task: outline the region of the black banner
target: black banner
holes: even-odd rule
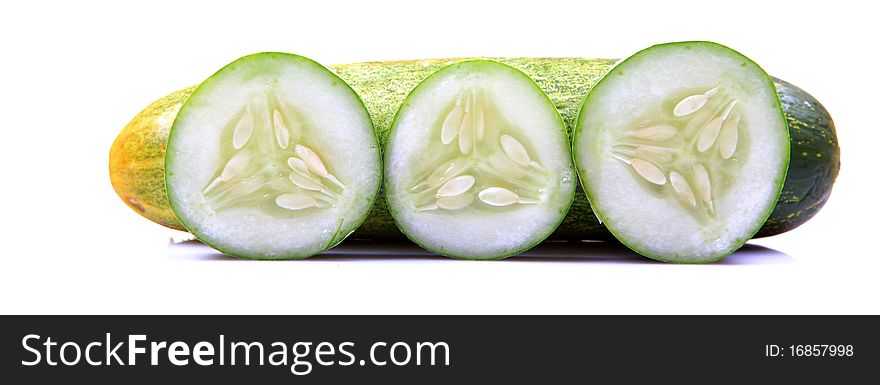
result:
[[[459,381],[502,381],[552,383],[598,380],[626,383],[639,380],[712,381],[749,380],[758,382],[808,380],[812,383],[823,380],[846,383],[865,381],[878,375],[880,333],[876,332],[880,317],[868,316],[2,316],[2,373],[34,384],[60,380],[94,383],[125,383],[129,381],[189,381],[238,384],[265,381],[269,383],[337,383],[341,381],[381,381],[385,383]]]

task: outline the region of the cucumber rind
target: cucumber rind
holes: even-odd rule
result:
[[[164,181],[170,205],[181,225],[203,243],[224,254],[242,259],[279,260],[308,258],[334,247],[340,243],[349,235],[367,218],[378,195],[382,177],[382,158],[376,135],[376,129],[372,122],[372,118],[360,96],[341,78],[333,71],[309,58],[295,54],[280,52],[262,52],[244,56],[224,66],[194,88],[189,96],[178,112],[168,134],[167,146],[164,165]],[[367,200],[358,216],[350,220],[346,230],[342,231],[344,222],[341,222],[335,233],[323,246],[306,251],[294,250],[281,254],[262,252],[240,252],[233,248],[225,246],[220,240],[214,240],[212,236],[208,236],[185,215],[181,215],[184,209],[171,193],[170,181],[174,176],[173,168],[175,152],[170,150],[173,146],[174,138],[180,129],[175,130],[180,117],[185,116],[190,100],[198,100],[197,96],[212,85],[218,75],[242,65],[251,65],[252,61],[267,57],[299,62],[322,69],[325,75],[334,80],[334,85],[340,86],[356,100],[355,106],[359,107],[360,113],[368,124],[372,141],[370,146],[377,149],[374,160],[377,167],[377,179],[371,191],[367,191],[364,185],[358,187],[364,190],[358,195]]]
[[[562,196],[564,203],[560,207],[556,221],[543,232],[537,235],[534,239],[519,246],[491,256],[476,256],[450,252],[441,247],[436,247],[423,241],[402,224],[400,219],[402,215],[394,203],[392,194],[387,193],[392,187],[388,178],[383,178],[386,204],[389,213],[394,220],[395,225],[405,237],[427,251],[454,259],[467,260],[499,260],[520,254],[534,247],[549,237],[564,220],[574,200],[576,183],[572,183],[572,187]],[[520,70],[509,65],[497,61],[485,59],[473,59],[460,61],[447,65],[428,76],[416,85],[407,95],[395,113],[388,130],[386,146],[394,136],[404,111],[416,97],[440,78],[435,75],[443,71],[454,70],[463,66],[489,66],[511,71],[526,80],[536,93],[554,112],[560,128],[560,132],[570,149],[570,142],[565,122],[554,104],[549,97],[532,78]],[[383,157],[383,175],[388,175],[390,170],[386,169],[391,165],[390,153],[386,147]],[[570,162],[568,171],[574,179],[574,164]],[[557,192],[555,198],[560,199]]]
[[[840,167],[840,152],[834,123],[827,109],[814,97],[804,90],[781,79],[773,78],[777,90],[781,101],[788,125],[790,137],[790,161],[784,187],[773,212],[761,229],[755,234],[755,238],[771,236],[790,231],[805,223],[820,211],[829,198]]]
[[[660,44],[639,51],[615,64],[588,92],[577,114],[572,129],[572,157],[581,185],[594,212],[599,219],[617,240],[627,247],[639,254],[658,261],[670,263],[685,263],[689,264],[712,263],[720,261],[740,248],[758,232],[772,213],[783,190],[790,161],[790,137],[788,123],[783,111],[781,102],[772,77],[765,72],[759,65],[744,55],[730,48],[717,43],[705,41],[686,41]],[[775,193],[772,201],[758,217],[754,225],[750,227],[746,235],[739,237],[726,248],[708,256],[701,256],[697,259],[661,254],[646,248],[618,230],[613,225],[609,226],[609,219],[592,203],[598,201],[597,192],[591,187],[588,176],[584,172],[577,157],[579,144],[583,130],[581,126],[587,109],[591,102],[591,98],[598,94],[604,88],[605,80],[616,74],[617,70],[625,64],[635,60],[640,60],[641,56],[657,48],[673,46],[697,45],[737,56],[741,59],[749,63],[759,70],[768,89],[772,89],[775,100],[775,108],[783,125],[785,138],[784,153],[781,175],[773,181]]]

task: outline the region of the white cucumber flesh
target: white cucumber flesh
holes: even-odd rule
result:
[[[227,254],[247,258],[270,259],[306,258],[338,244],[365,219],[377,194],[381,172],[379,151],[370,118],[360,99],[347,84],[321,65],[300,56],[281,53],[260,53],[241,58],[223,68],[200,85],[181,108],[171,129],[166,156],[166,185],[171,206],[180,222],[201,241]]]
[[[412,91],[397,112],[387,143],[385,158],[385,190],[389,208],[398,226],[411,239],[429,251],[452,257],[470,259],[498,259],[517,254],[534,246],[554,231],[569,209],[575,188],[573,169],[565,126],[558,112],[543,91],[525,74],[504,64],[485,60],[472,60],[450,65],[429,76]]]
[[[619,63],[590,91],[580,111],[575,129],[573,146],[578,174],[593,208],[600,219],[623,244],[648,257],[668,262],[697,263],[717,261],[736,250],[755,234],[771,213],[784,182],[789,159],[789,140],[787,126],[773,81],[759,66],[741,54],[718,44],[706,42],[684,42],[660,45],[644,50]]]

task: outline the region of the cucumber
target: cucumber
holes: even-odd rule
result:
[[[778,79],[774,79],[790,129],[791,147],[791,162],[783,191],[774,210],[766,224],[756,236],[770,236],[794,229],[812,218],[821,208],[829,197],[840,166],[840,157],[834,123],[828,111],[812,96],[800,88]],[[383,147],[395,113],[405,97],[420,81],[444,66],[470,58],[457,58],[345,64],[330,67],[353,87],[364,101],[373,118],[379,139]],[[617,60],[580,58],[490,58],[520,70],[530,76],[550,98],[562,116],[570,132],[585,97],[594,84],[613,67]],[[562,240],[614,240],[613,236],[595,215],[582,189],[578,188],[569,213],[549,239]],[[401,236],[390,216],[384,199],[377,199],[372,213],[352,237],[367,239],[395,239]]]
[[[172,123],[180,108],[196,87],[189,87],[174,92],[152,103],[134,117],[122,130],[112,144],[110,152],[109,169],[111,183],[118,196],[135,212],[156,223],[177,230],[186,231],[175,215],[169,204],[165,187],[164,169],[167,139]]]
[[[766,237],[783,233],[798,227],[817,214],[830,197],[832,188],[840,169],[840,152],[834,124],[828,112],[821,103],[811,95],[799,88],[782,80],[773,79],[781,101],[789,129],[791,151],[789,168],[783,190],[770,217],[754,237]]]
[[[396,223],[405,235],[427,250],[451,257],[471,259],[499,259],[520,253],[534,246],[552,233],[564,217],[570,206],[575,188],[574,174],[565,126],[559,114],[544,92],[525,74],[509,66],[494,61],[476,60],[452,64],[432,74],[418,85],[403,102],[391,126],[385,149],[385,189],[387,203]]]
[[[216,249],[233,256],[262,259],[306,258],[336,245],[357,228],[369,212],[377,193],[381,176],[379,152],[369,115],[355,92],[343,81],[324,67],[304,57],[281,53],[260,53],[241,58],[222,68],[196,88],[178,111],[169,135],[165,163],[165,179],[170,205],[182,225],[200,240]]]
[[[754,235],[769,217],[781,192],[788,167],[790,146],[787,124],[772,80],[758,65],[732,49],[711,42],[683,42],[657,45],[641,51],[619,63],[594,86],[583,103],[573,134],[573,149],[578,175],[595,212],[619,241],[644,256],[667,262],[701,263],[720,260],[740,247]]]
[[[839,149],[834,125],[829,113],[817,100],[800,88],[777,79],[776,86],[788,123],[791,140],[791,160],[784,188],[770,217],[756,236],[769,236],[788,231],[804,223],[816,214],[828,198],[839,169]],[[110,151],[110,180],[121,199],[137,213],[155,222],[171,228],[183,228],[172,214],[164,189],[163,166],[167,134],[177,110],[195,87],[188,87],[157,100],[125,126]],[[344,64],[330,67],[360,95],[372,117],[380,143],[383,147],[395,113],[410,90],[432,73],[445,66],[466,59],[432,59],[422,60]],[[588,91],[614,64],[617,60],[573,58],[493,58],[528,74],[552,100],[569,128],[573,125],[579,109]],[[610,233],[596,218],[582,189],[578,188],[571,209],[550,239],[613,239]],[[380,199],[376,199],[371,214],[351,237],[367,239],[394,239],[403,237],[393,221],[380,190]]]

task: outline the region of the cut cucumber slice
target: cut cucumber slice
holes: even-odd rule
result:
[[[381,169],[378,147],[367,111],[359,98],[347,84],[321,65],[301,56],[279,53],[260,53],[241,58],[223,68],[200,85],[181,108],[170,131],[165,166],[166,184],[172,209],[182,224],[200,240],[225,253],[240,257],[266,259],[305,258],[334,246],[355,230],[367,215],[377,194]]]
[[[397,113],[388,138],[385,158],[386,196],[391,213],[403,233],[429,251],[452,257],[471,259],[497,259],[517,254],[534,246],[554,231],[569,209],[575,188],[573,170],[565,127],[559,114],[546,95],[528,76],[509,66],[492,61],[476,60],[453,64],[438,71],[421,82],[408,96]]]
[[[685,42],[659,45],[644,50],[619,63],[593,88],[583,103],[575,129],[573,145],[578,172],[593,209],[608,228],[620,241],[640,254],[663,261],[696,263],[716,261],[735,251],[756,233],[771,213],[784,181],[789,159],[789,140],[787,126],[773,82],[761,68],[744,56],[724,46],[707,42]]]

